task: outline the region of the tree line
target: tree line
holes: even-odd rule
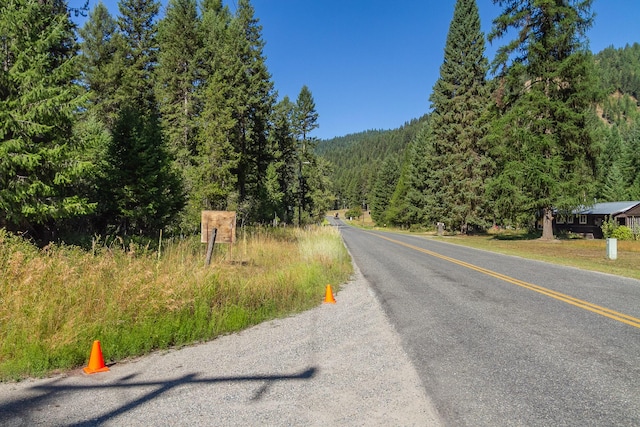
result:
[[[157,0],[120,0],[115,18],[101,2],[91,11],[83,28],[75,28],[66,0],[13,0],[0,4],[0,226],[44,240],[68,233],[154,235],[163,229],[181,233],[197,232],[201,210],[236,210],[242,223],[280,221],[300,224],[321,219],[328,207],[368,207],[377,222],[401,226],[432,226],[438,221],[463,232],[492,225],[526,225],[543,218],[547,238],[553,214],[598,201],[640,199],[640,120],[638,110],[640,45],[606,49],[597,55],[589,53],[585,32],[592,25],[591,0],[570,0],[548,4],[535,1],[496,0],[503,8],[488,37],[491,42],[516,35],[499,49],[492,63],[484,55],[485,41],[475,0],[457,0],[448,34],[440,74],[430,97],[431,112],[392,131],[370,131],[322,142],[311,136],[319,121],[310,88],[303,86],[295,102],[285,96],[280,102],[264,60],[261,28],[249,0],[239,0],[234,13],[219,0],[170,0],[161,20]]]
[[[359,173],[361,161],[353,161],[342,170],[336,165],[336,193],[344,195],[348,206],[365,205],[377,223],[406,227],[433,227],[440,221],[449,229],[465,232],[495,225],[532,226],[541,221],[544,238],[552,238],[552,218],[576,207],[602,201],[640,200],[640,117],[637,98],[640,66],[640,44],[619,49],[609,48],[595,56],[589,52],[586,31],[593,23],[590,1],[565,1],[552,4],[533,1],[497,1],[505,11],[494,20],[488,40],[493,41],[510,36],[515,37],[499,48],[491,64],[484,55],[485,41],[475,0],[458,0],[448,32],[440,74],[430,97],[431,112],[419,120],[419,128],[351,135],[345,148],[336,140],[321,142],[321,148],[335,158],[347,151],[375,166],[371,174]],[[387,156],[377,147],[383,139],[391,151]],[[408,135],[408,142],[401,147],[396,142]],[[333,143],[336,153],[328,149]]]
[[[165,15],[159,20],[160,3],[155,0],[119,0],[116,18],[100,2],[90,11],[84,27],[77,28],[71,18],[71,11],[65,0],[11,0],[0,7],[0,226],[44,241],[74,232],[86,234],[154,235],[163,229],[184,234],[198,230],[201,210],[236,210],[241,223],[274,221],[298,224],[318,220],[330,205],[327,163],[315,154],[317,139],[310,135],[319,123],[311,90],[304,85],[294,103],[287,95],[279,101],[263,53],[262,29],[249,0],[239,0],[234,13],[219,0],[169,0]]]

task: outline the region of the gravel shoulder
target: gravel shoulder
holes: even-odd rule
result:
[[[276,426],[291,425],[322,426],[330,425],[351,426],[437,426],[441,424],[413,366],[402,348],[400,340],[366,281],[356,267],[354,277],[336,296],[337,304],[324,304],[301,314],[264,323],[239,333],[221,337],[210,342],[180,349],[157,353],[131,361],[110,366],[110,372],[86,375],[79,370],[51,378],[0,384],[0,426],[85,426],[214,425],[235,426],[258,425]]]

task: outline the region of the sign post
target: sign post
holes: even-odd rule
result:
[[[210,265],[211,255],[213,251],[213,247],[216,242],[234,244],[236,237],[236,211],[202,211],[201,216],[201,242],[208,244],[207,250],[206,265]]]

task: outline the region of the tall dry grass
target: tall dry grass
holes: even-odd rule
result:
[[[231,249],[226,245],[217,245],[212,265],[204,267],[205,246],[195,240],[163,241],[161,253],[145,250],[135,251],[117,244],[96,245],[92,251],[84,251],[76,247],[50,246],[42,250],[0,229],[0,380],[43,375],[56,370],[72,369],[86,364],[92,340],[100,339],[106,363],[152,351],[210,339],[266,320],[307,309],[321,302],[326,284],[338,285],[346,281],[352,272],[349,258],[337,231],[330,226],[306,229],[247,229]]]

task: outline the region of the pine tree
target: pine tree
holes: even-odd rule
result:
[[[308,135],[320,125],[317,122],[318,118],[318,114],[315,108],[315,102],[311,92],[305,84],[301,89],[297,99],[293,116],[295,129],[298,143],[297,151],[298,165],[298,177],[299,181],[298,194],[299,199],[298,204],[298,224],[302,225],[302,214],[306,209],[311,201],[311,189],[308,181],[308,177],[311,173],[311,169],[317,166],[317,160],[314,153],[315,148],[317,145],[317,140]],[[303,165],[309,165],[304,168]]]
[[[106,175],[108,182],[102,186],[107,196],[103,202],[103,206],[116,233],[152,235],[171,223],[183,206],[183,198],[181,182],[172,168],[171,159],[162,143],[162,137],[156,116],[147,114],[126,105],[121,111],[114,128],[111,142],[108,148],[107,158],[108,164]]]
[[[604,181],[602,190],[601,191],[602,201],[607,202],[624,201],[629,199],[628,185],[625,178],[617,164],[613,164],[609,169]]]
[[[293,221],[293,207],[297,205],[297,194],[298,182],[297,178],[298,164],[298,154],[293,119],[295,106],[286,95],[280,102],[275,105],[272,117],[272,127],[269,137],[274,158],[269,167],[273,169],[274,178],[278,183],[273,182],[269,184],[270,189],[269,194],[281,194],[279,199],[270,195],[269,199],[272,203],[275,216],[288,223]]]
[[[430,126],[425,126],[416,136],[410,150],[407,167],[409,172],[406,179],[407,183],[407,190],[405,196],[407,207],[406,220],[419,225],[426,226],[432,225],[437,222],[445,221],[451,227],[449,212],[450,206],[443,199],[449,195],[439,187],[442,185],[444,172],[449,166],[441,163],[444,159],[438,155]]]
[[[307,210],[311,220],[316,223],[320,223],[335,201],[332,192],[332,184],[329,177],[331,172],[331,165],[324,158],[317,158],[313,164],[313,168],[311,168],[306,179],[309,204]]]
[[[425,135],[430,141],[419,142],[425,146],[416,154],[426,157],[413,160],[414,167],[422,176],[413,176],[414,198],[423,221],[443,221],[450,227],[459,228],[465,233],[471,224],[480,225],[484,223],[483,205],[485,180],[491,173],[491,163],[482,142],[484,128],[481,119],[488,100],[485,79],[489,64],[484,55],[484,36],[480,28],[480,18],[475,0],[457,0],[446,42],[439,78],[436,82],[430,99],[432,108],[429,133]],[[421,167],[420,162],[426,163]]]
[[[199,162],[197,166],[200,194],[197,200],[190,200],[190,206],[195,207],[199,204],[214,205],[237,211],[242,220],[270,220],[262,210],[267,192],[265,180],[267,169],[274,156],[269,150],[269,121],[275,101],[272,83],[264,61],[261,29],[248,0],[240,0],[235,15],[231,16],[227,8],[218,0],[204,1],[202,32],[203,50],[200,56],[202,63],[202,122],[198,139]]]
[[[75,113],[83,107],[85,100],[76,82],[79,76],[78,58],[73,25],[69,19],[66,3],[58,0],[43,1],[13,0],[0,4],[0,225],[17,230],[42,232],[56,220],[85,214],[91,211],[92,205],[81,195],[75,191],[74,182],[81,178],[86,164],[76,156],[76,143],[71,136]],[[44,233],[35,237],[45,238]]]
[[[298,133],[298,137],[303,145],[314,142],[314,140],[308,137],[313,130],[319,127],[318,120],[318,115],[312,93],[306,85],[303,85],[296,101],[295,122],[295,127]],[[314,147],[307,147],[313,149]]]
[[[191,230],[195,229],[200,219],[200,212],[204,207],[197,203],[201,196],[203,177],[199,176],[200,172],[197,167],[201,162],[198,146],[199,116],[201,112],[201,104],[198,90],[205,76],[202,67],[202,52],[201,19],[198,13],[196,0],[169,0],[165,15],[158,25],[158,62],[155,74],[156,79],[155,91],[162,120],[163,136],[181,174],[183,184],[189,201],[181,219],[182,227]]]
[[[269,121],[275,101],[272,78],[267,69],[263,53],[264,43],[261,34],[262,29],[249,0],[239,0],[238,8],[230,26],[231,43],[240,62],[239,73],[235,75],[237,86],[236,94],[238,102],[234,114],[236,121],[233,138],[233,143],[239,155],[237,170],[237,177],[239,204],[239,212],[252,220],[269,220],[259,210],[261,204],[260,197],[264,192],[264,180],[267,168],[273,157],[268,150],[268,141]]]
[[[398,160],[396,156],[389,156],[383,163],[377,174],[371,197],[371,215],[373,220],[377,223],[382,224],[385,220],[385,214],[389,206],[390,201],[400,176],[400,169]]]
[[[566,211],[592,200],[596,161],[598,148],[590,134],[589,117],[593,114],[590,108],[595,100],[593,74],[585,40],[585,32],[592,24],[591,0],[569,0],[558,2],[531,0],[506,0],[497,2],[505,8],[503,14],[496,19],[489,40],[506,35],[513,28],[518,37],[499,49],[494,64],[494,69],[499,72],[501,87],[496,96],[497,104],[504,112],[498,127],[505,147],[501,161],[503,168],[492,187],[499,192],[503,184],[509,186],[512,197],[518,200],[513,206],[531,215],[541,213],[543,221],[543,239],[553,239],[552,221],[554,208]]]
[[[119,54],[123,59],[124,68],[121,72],[122,77],[113,98],[117,113],[111,133],[112,137],[106,154],[106,163],[100,188],[103,198],[100,203],[100,212],[103,225],[115,227],[116,232],[152,235],[172,223],[184,204],[181,182],[172,166],[171,158],[160,128],[159,114],[154,91],[154,71],[157,61],[158,44],[156,40],[157,28],[155,20],[160,4],[150,0],[121,0],[119,7],[121,15],[117,21],[122,43],[118,44]]]
[[[187,211],[187,222],[198,224],[201,210],[218,210],[235,209],[231,201],[237,198],[237,178],[236,173],[240,154],[234,141],[238,138],[237,111],[241,109],[240,100],[240,93],[244,88],[238,83],[243,76],[241,63],[233,45],[229,26],[232,18],[228,8],[223,7],[220,0],[204,1],[200,37],[202,44],[199,55],[201,83],[197,92],[200,105],[200,121],[197,126],[198,130],[196,155],[193,160],[194,164],[191,175]]]
[[[416,216],[415,208],[409,203],[408,194],[410,190],[411,168],[411,158],[418,158],[414,154],[414,142],[406,150],[400,171],[400,175],[395,189],[390,199],[388,208],[385,214],[384,222],[397,226],[404,227],[408,227],[419,222]]]
[[[632,200],[640,200],[640,118],[637,118],[630,126],[630,128],[625,138],[626,142],[621,162],[621,170],[624,171],[624,175],[629,178],[627,189],[627,193]]]
[[[82,82],[88,90],[90,103],[88,107],[88,113],[103,122],[108,129],[112,129],[118,114],[119,108],[116,94],[122,83],[122,78],[125,70],[123,40],[117,29],[117,24],[103,3],[99,2],[90,13],[87,21],[80,31],[82,39],[81,47],[82,77]]]
[[[170,0],[167,6],[165,17],[159,24],[158,35],[159,48],[158,61],[158,66],[156,70],[156,91],[163,123],[163,130],[169,146],[176,155],[179,166],[184,169],[190,165],[190,158],[195,153],[196,116],[199,111],[195,94],[198,82],[201,77],[198,66],[198,56],[200,49],[201,41],[199,33],[199,21],[196,0]]]
[[[122,81],[118,91],[118,99],[120,106],[129,105],[145,113],[158,113],[154,91],[154,70],[157,64],[158,57],[157,27],[156,18],[159,11],[160,3],[155,0],[120,0],[118,5],[120,14],[117,20],[118,28],[124,41],[121,53],[124,57],[124,67]]]

